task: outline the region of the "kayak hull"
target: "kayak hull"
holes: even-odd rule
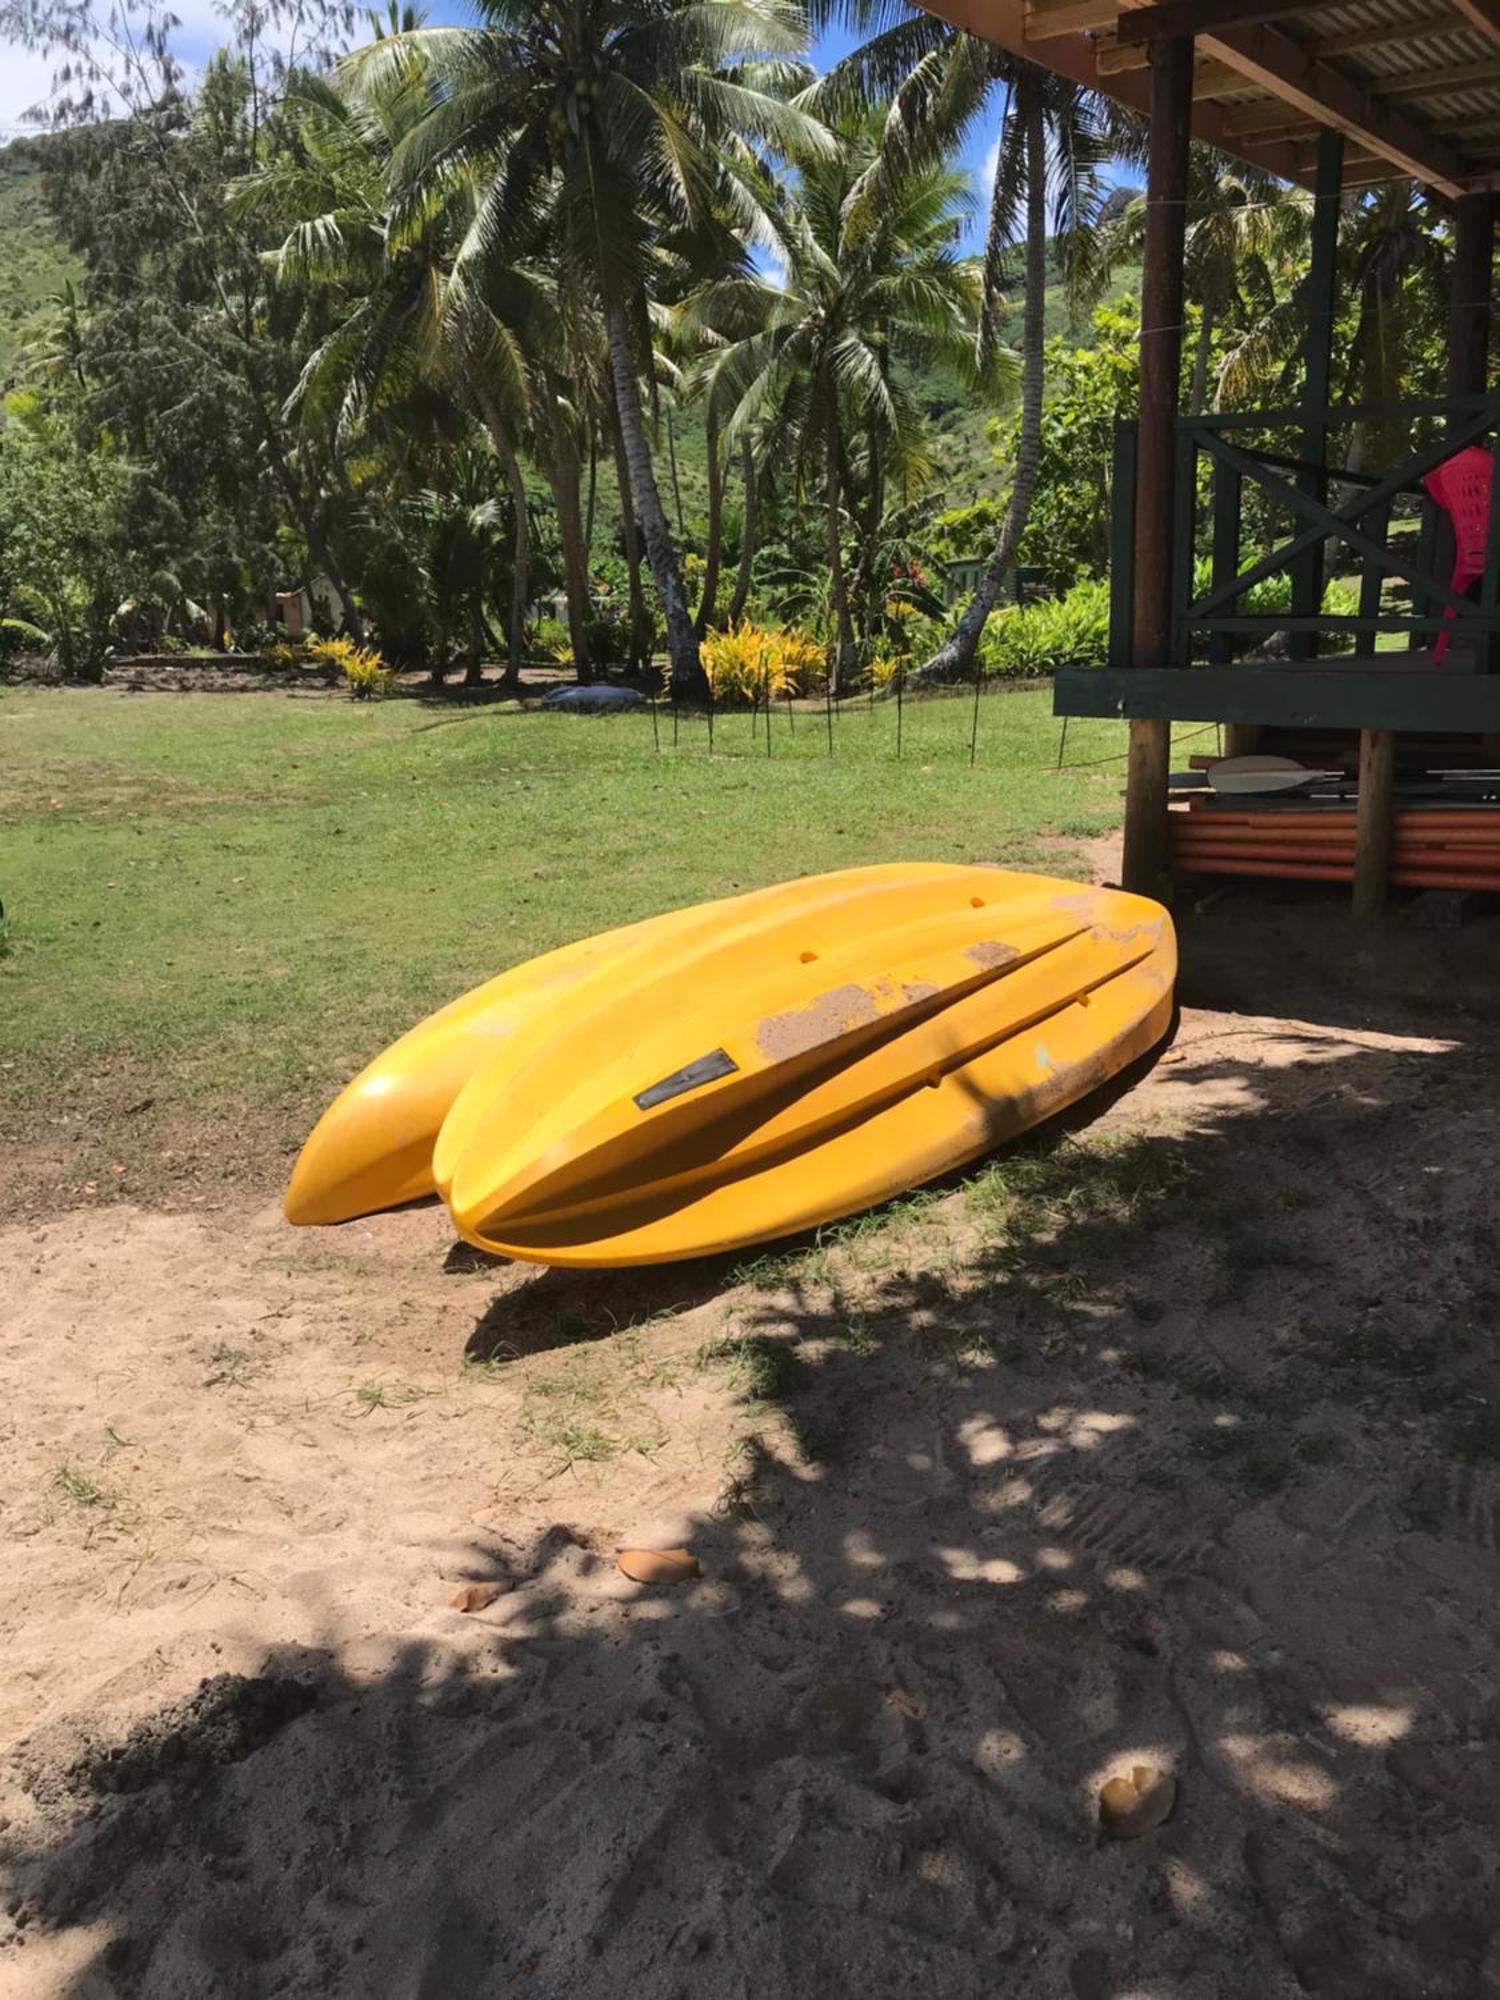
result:
[[[805,885],[795,882],[686,908],[578,940],[495,976],[427,1017],[388,1047],[347,1085],[323,1114],[301,1150],[284,1199],[286,1219],[297,1225],[331,1225],[433,1196],[437,1191],[433,1160],[445,1119],[470,1078],[494,1058],[501,1057],[528,1023],[555,1021],[572,1003],[573,992],[593,979],[626,980],[633,960],[663,951],[676,932],[698,934],[714,927],[723,909],[793,902]],[[897,875],[954,873],[952,864],[932,863],[914,869],[882,866],[847,872],[871,882]]]
[[[1170,1027],[1177,951],[1168,913],[1145,899],[1048,878],[975,867],[943,871],[853,871],[792,885],[797,894],[747,909],[745,899],[721,906],[707,929],[683,929],[632,961],[626,976],[575,986],[561,1015],[528,1021],[458,1092],[436,1148],[436,1179],[463,1237],[507,1257],[581,1268],[658,1263],[745,1247],[834,1221],[954,1170],[1077,1102],[1157,1044]]]

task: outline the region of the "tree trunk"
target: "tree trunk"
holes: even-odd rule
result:
[[[997,543],[974,595],[951,638],[919,669],[920,678],[963,679],[971,668],[986,621],[999,598],[1004,576],[1013,567],[1030,511],[1039,462],[1045,367],[1044,338],[1047,209],[1046,138],[1043,106],[1035,80],[1024,76],[1017,85],[1017,105],[1027,159],[1026,242],[1021,412],[1012,488]]]
[[[255,404],[261,427],[263,441],[275,475],[301,528],[311,555],[339,598],[346,632],[356,644],[362,644],[365,636],[361,616],[325,536],[314,505],[308,502],[294,473],[268,410],[257,393]]]
[[[678,540],[683,543],[686,538],[683,506],[675,441],[675,423],[673,405],[669,400],[665,407],[665,412],[670,472],[674,500]]]
[[[513,571],[510,614],[506,632],[507,656],[501,687],[508,693],[519,693],[521,682],[521,666],[524,653],[526,612],[530,593],[530,525],[526,491],[521,463],[497,405],[481,384],[480,399],[485,426],[505,476],[513,508]]]
[[[1215,318],[1215,311],[1212,302],[1205,302],[1201,309],[1199,331],[1195,349],[1188,408],[1190,415],[1201,415],[1206,407],[1208,375]]]
[[[837,398],[829,384],[827,412],[826,530],[832,604],[835,622],[835,644],[829,675],[829,687],[834,694],[840,691],[846,671],[852,664],[856,648],[842,557],[842,523],[840,505],[840,464]]]
[[[553,394],[545,397],[548,434],[546,474],[558,517],[570,638],[576,675],[580,684],[588,684],[593,678],[587,626],[592,608],[582,520],[578,455]]]
[[[587,492],[584,523],[585,561],[591,566],[595,523],[598,462],[598,441],[596,429],[591,423],[589,441]]]
[[[516,453],[507,446],[502,461],[511,497],[514,517],[513,570],[510,614],[506,633],[507,649],[506,664],[501,685],[509,693],[519,693],[521,685],[521,667],[524,654],[526,616],[530,592],[530,528],[528,502],[522,469]]]
[[[727,614],[727,624],[733,626],[743,618],[751,584],[755,541],[757,485],[753,449],[748,435],[741,440],[742,475],[744,492],[742,529],[736,583]]]
[[[606,321],[621,443],[655,585],[665,615],[673,690],[680,697],[703,700],[710,694],[686,600],[678,560],[657,486],[646,436],[629,326],[619,304],[607,308]]]
[[[716,620],[721,551],[723,490],[723,469],[716,416],[711,407],[705,417],[708,490],[708,530],[703,589],[694,627],[700,637]]]
[[[633,674],[650,668],[655,632],[654,621],[643,590],[641,541],[617,411],[611,399],[611,444],[621,505],[621,534],[627,565],[629,601],[628,667]]]

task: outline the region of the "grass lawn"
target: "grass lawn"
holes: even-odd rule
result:
[[[310,1119],[341,1081],[421,1014],[511,963],[607,925],[801,873],[893,857],[983,859],[1069,872],[1069,855],[1037,836],[1097,836],[1118,821],[1125,733],[1114,723],[1074,723],[1063,773],[1046,690],[1001,694],[982,703],[977,766],[969,767],[970,702],[956,698],[906,704],[902,761],[895,760],[895,708],[859,705],[839,718],[831,759],[821,713],[775,718],[772,756],[746,714],[719,716],[711,757],[702,720],[685,721],[675,753],[667,714],[657,755],[650,716],[603,718],[245,694],[167,695],[23,689],[0,691],[0,888],[9,924],[9,952],[0,962],[0,1122],[19,1159],[40,1142],[54,1193],[97,1178],[99,1190],[149,1191],[162,1156],[190,1159],[199,1177],[275,1181]]]

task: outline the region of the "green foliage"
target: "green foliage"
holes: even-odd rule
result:
[[[1118,421],[1135,416],[1138,399],[1139,316],[1133,301],[1096,309],[1093,317],[1094,345],[1073,348],[1057,340],[1049,343],[1046,362],[1052,390],[1043,413],[1037,486],[1019,555],[1020,563],[1042,567],[1058,588],[1080,577],[1099,576],[1108,565],[1114,435]],[[1014,457],[1014,427],[1007,437],[1005,456]]]
[[[1030,678],[1052,673],[1064,666],[1103,666],[1108,653],[1109,585],[1104,579],[1084,579],[1061,598],[1041,598],[1023,607],[1007,607],[992,614],[981,637],[980,658],[984,675],[1008,678]]]
[[[314,640],[307,648],[307,657],[317,662],[338,668],[355,700],[383,700],[395,687],[394,671],[386,666],[379,652],[372,647],[358,645],[345,637]]]
[[[109,640],[109,619],[128,587],[132,563],[128,510],[132,482],[128,469],[107,450],[80,451],[70,436],[39,412],[32,398],[15,395],[7,400],[8,425],[0,433],[0,608],[22,638],[43,628],[51,633],[65,674],[84,677],[97,673]]]
[[[61,239],[46,207],[43,179],[48,160],[58,149],[58,141],[42,134],[0,148],[0,259],[7,277],[0,299],[0,385],[8,386],[20,372],[30,372],[36,357],[25,352],[50,317],[47,308],[78,275],[78,262]]]
[[[528,631],[528,650],[535,656],[546,657],[564,663],[571,661],[572,651],[568,627],[561,621],[550,617],[538,620]]]
[[[46,650],[51,648],[53,641],[48,633],[30,621],[17,617],[0,617],[0,659],[13,657],[17,653],[30,650]]]

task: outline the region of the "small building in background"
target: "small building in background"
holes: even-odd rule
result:
[[[989,560],[988,554],[947,560],[942,566],[944,573],[943,598],[946,607],[952,607],[971,597],[981,581]],[[1046,585],[1046,572],[1037,566],[1020,566],[1004,574],[999,602],[1019,604],[1042,592]]]

